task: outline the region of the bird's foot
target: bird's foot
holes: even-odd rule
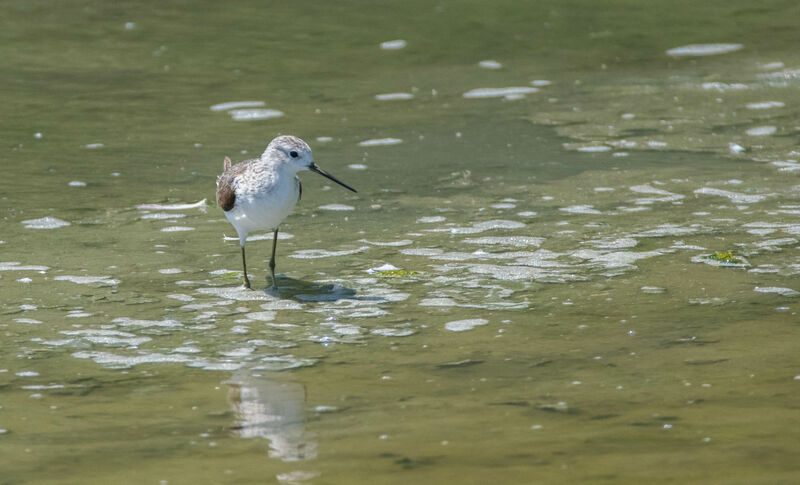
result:
[[[267,288],[267,292],[278,295],[280,292],[280,290],[277,284],[277,279],[273,276],[271,279],[271,285]]]
[[[243,278],[243,287],[246,289],[251,289],[251,285],[249,280],[246,275]]]

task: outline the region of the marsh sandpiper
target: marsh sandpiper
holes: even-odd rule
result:
[[[238,233],[241,249],[243,269],[243,283],[246,288],[251,287],[247,272],[245,252],[245,243],[249,233],[260,230],[274,230],[272,251],[269,264],[273,288],[277,290],[275,275],[275,258],[279,224],[290,214],[302,195],[302,185],[296,173],[307,170],[317,173],[353,192],[357,191],[340,181],[330,174],[319,168],[313,161],[311,147],[299,137],[283,135],[273,139],[259,158],[246,160],[232,166],[230,158],[225,157],[223,164],[223,172],[217,179],[216,198],[226,217]]]

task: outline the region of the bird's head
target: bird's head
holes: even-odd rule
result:
[[[297,137],[289,135],[282,135],[275,138],[271,141],[262,155],[262,159],[267,160],[273,163],[282,164],[294,173],[301,171],[308,170],[319,174],[355,193],[356,190],[345,184],[320,168],[314,163],[311,149],[307,143],[301,139]]]

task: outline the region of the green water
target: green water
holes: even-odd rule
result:
[[[796,2],[486,2],[25,2],[7,2],[1,23],[0,214],[0,484],[386,483],[796,483],[799,479],[798,361],[800,268],[800,61]],[[279,294],[267,293],[270,239],[254,240],[247,245],[253,292],[239,288],[240,258],[233,230],[214,203],[214,181],[227,154],[237,161],[257,155],[280,132],[307,139],[320,166],[359,190],[357,196],[305,172],[303,200],[283,225],[278,250]],[[212,105],[256,100],[282,117],[241,122]],[[740,43],[742,49],[710,56],[669,56],[666,51],[682,45]],[[473,98],[475,88],[537,87],[539,91],[504,97]],[[375,95],[405,92],[411,99],[380,100]],[[401,49],[382,49],[382,41],[406,40]],[[400,143],[364,146],[360,142],[389,138]]]

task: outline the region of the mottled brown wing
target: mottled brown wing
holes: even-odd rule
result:
[[[218,184],[216,194],[217,203],[225,212],[230,211],[235,206],[235,191],[232,185],[232,177],[227,177],[223,174],[218,181]]]
[[[232,210],[235,204],[236,195],[233,184],[235,177],[244,171],[247,167],[242,163],[231,165],[230,157],[225,157],[223,164],[224,171],[221,175],[217,177],[217,184],[216,197],[218,205],[226,212]]]

